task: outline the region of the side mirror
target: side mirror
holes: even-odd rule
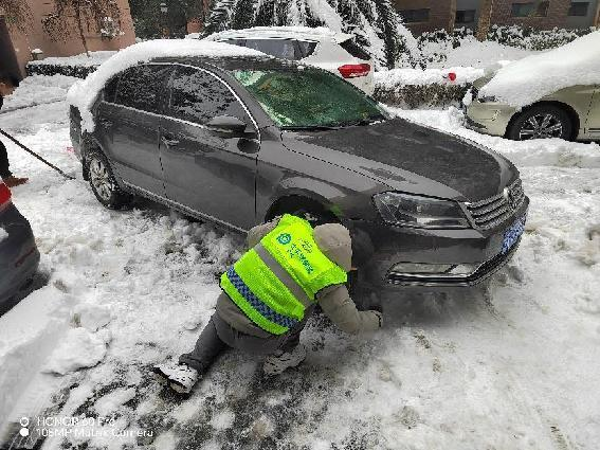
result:
[[[245,137],[251,134],[254,134],[254,131],[250,132],[246,131],[248,127],[246,123],[235,117],[226,115],[222,115],[213,118],[205,124],[208,128],[224,136],[233,138],[238,137]]]

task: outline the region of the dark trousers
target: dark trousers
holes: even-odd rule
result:
[[[201,374],[207,371],[219,355],[228,348],[232,348],[256,355],[269,355],[281,350],[286,352],[294,349],[299,343],[301,333],[314,309],[314,307],[306,310],[304,319],[284,335],[265,338],[256,337],[242,333],[225,322],[218,314],[214,313],[209,322],[201,333],[192,352],[180,356],[179,362],[187,365],[197,370]]]
[[[0,140],[0,178],[5,179],[11,176],[13,175],[9,169],[9,165],[8,156],[6,148],[2,142]]]

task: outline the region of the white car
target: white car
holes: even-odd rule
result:
[[[354,42],[352,35],[337,33],[325,28],[287,27],[257,27],[249,29],[225,31],[208,36],[206,40],[222,42],[254,49],[279,58],[300,61],[305,64],[315,66],[331,72],[343,78],[370,95],[374,92],[374,68],[372,59],[369,54]],[[189,34],[186,38],[200,38],[200,34]]]

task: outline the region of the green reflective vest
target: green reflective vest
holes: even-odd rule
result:
[[[258,245],[244,254],[230,269],[221,276],[220,286],[243,312],[257,325],[266,331],[276,335],[282,335],[304,318],[305,309],[315,300],[315,296],[319,291],[328,286],[346,283],[347,275],[344,270],[326,257],[314,241],[312,228],[309,221],[287,214],[280,219],[276,228],[262,238]]]

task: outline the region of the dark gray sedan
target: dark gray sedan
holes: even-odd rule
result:
[[[10,190],[0,180],[0,316],[31,291],[39,263],[40,257],[29,222],[22,216],[12,202]]]
[[[117,74],[106,84],[93,109],[96,127],[92,134],[81,134],[79,111],[71,109],[71,137],[83,163],[83,172],[98,200],[111,209],[121,207],[135,195],[148,197],[180,211],[243,232],[261,222],[286,212],[304,215],[314,221],[340,221],[352,230],[362,277],[379,286],[469,286],[479,283],[507,262],[515,252],[523,232],[528,202],[522,188],[518,170],[505,158],[472,142],[390,116],[373,100],[350,84],[327,72],[285,61],[263,58],[194,58],[159,58]]]

